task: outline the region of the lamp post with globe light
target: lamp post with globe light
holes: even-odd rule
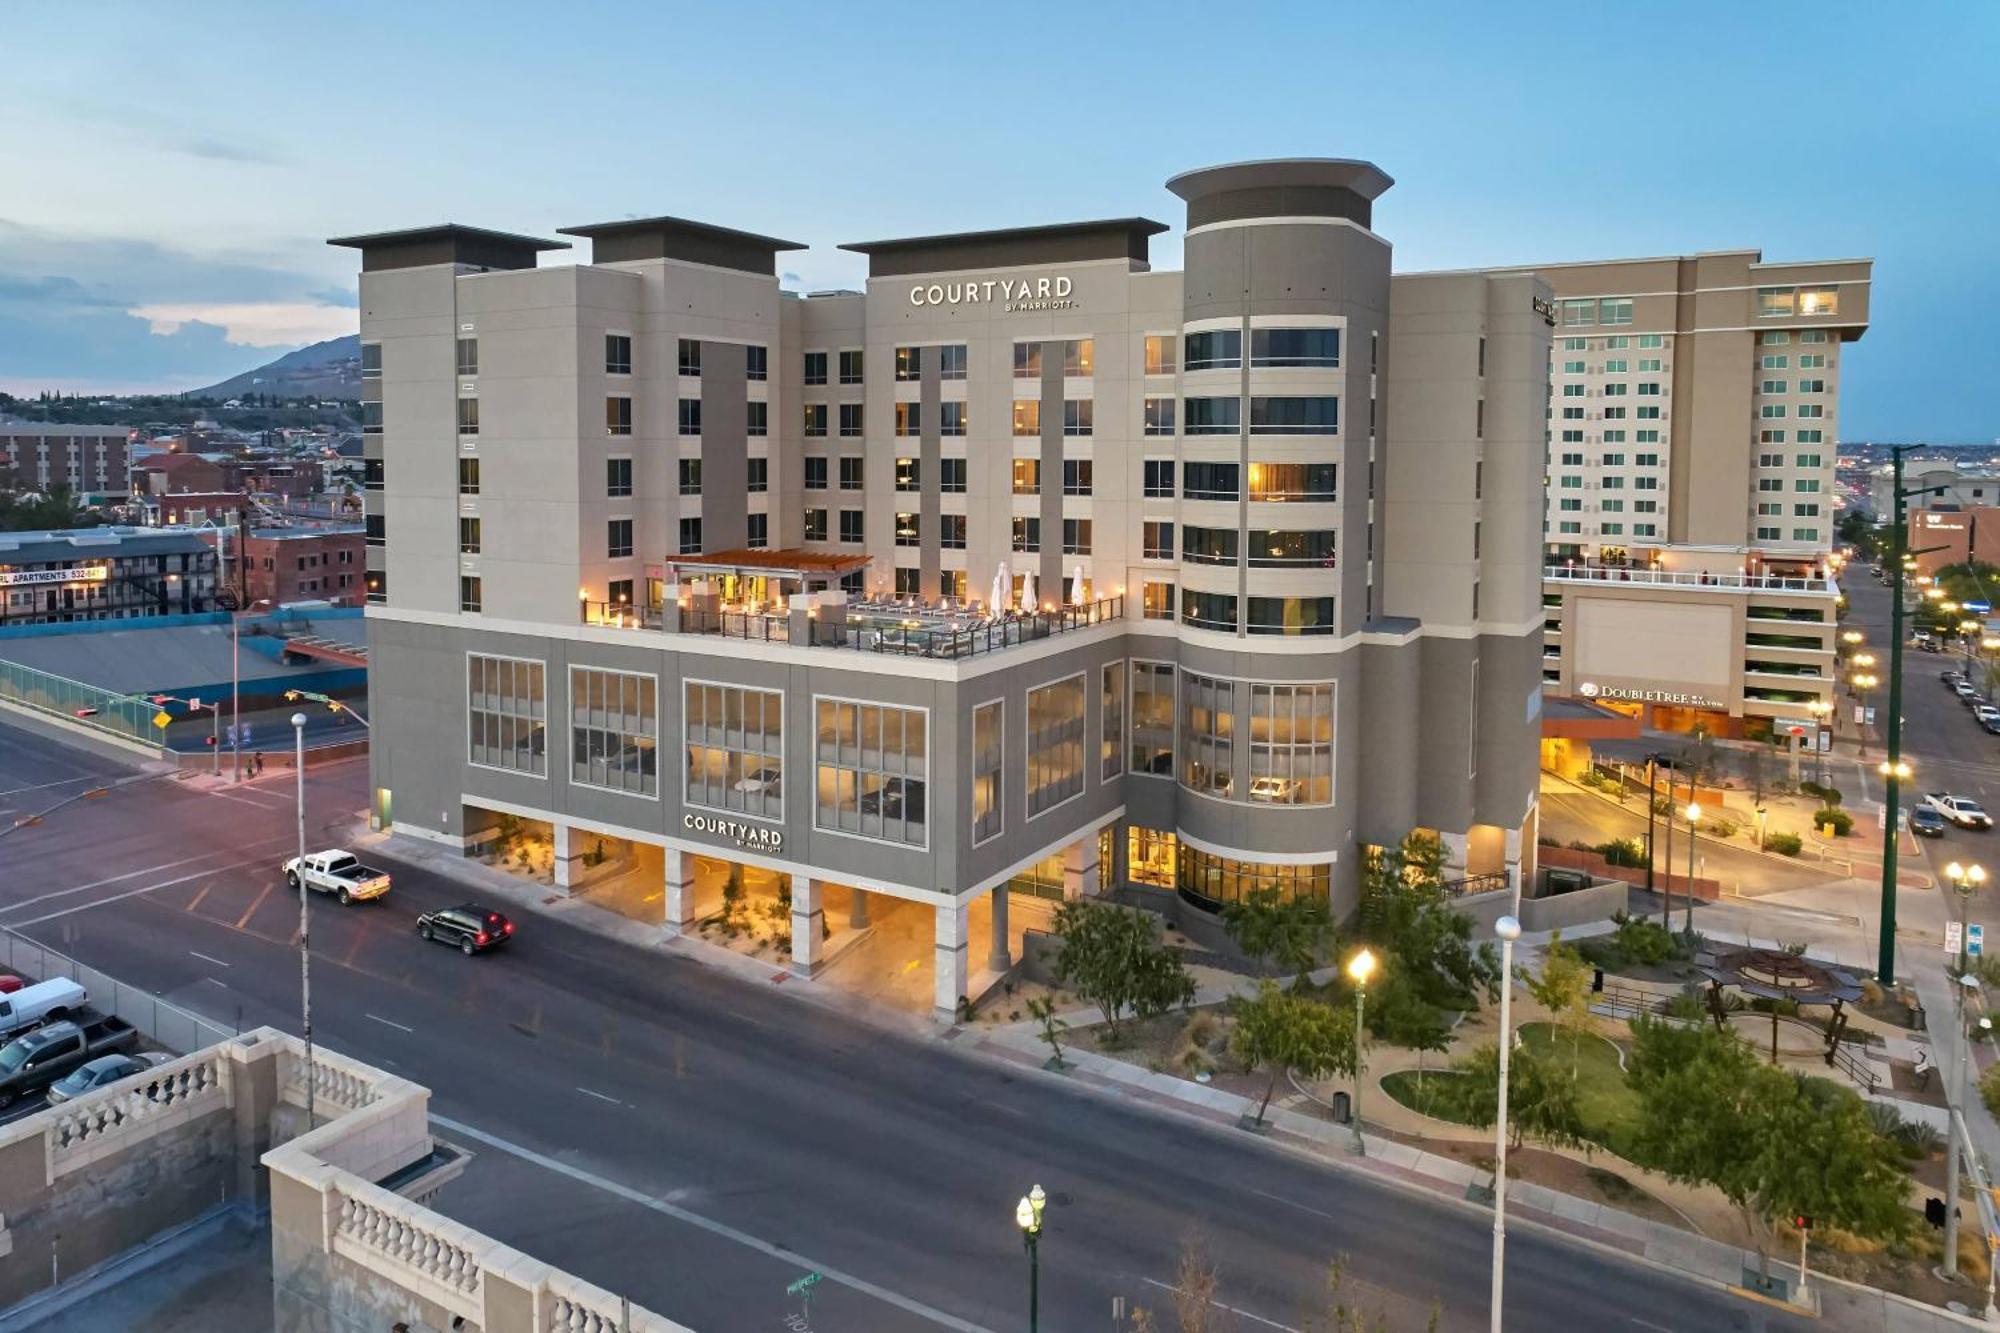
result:
[[[1035,1184],[1028,1194],[1018,1201],[1015,1219],[1022,1233],[1024,1244],[1030,1263],[1030,1333],[1038,1333],[1038,1245],[1046,1199],[1045,1193],[1039,1184]]]
[[[1961,932],[1957,966],[1962,974],[1967,970],[1968,962],[1966,927],[1969,920],[1969,902],[1986,880],[1987,872],[1977,862],[1965,867],[1954,861],[1945,866],[1944,874],[1951,884],[1959,901]]]
[[[1512,1042],[1511,1017],[1512,962],[1514,945],[1521,932],[1520,922],[1512,915],[1503,915],[1495,922],[1495,933],[1501,942],[1502,958],[1498,1053],[1498,1097],[1496,1115],[1493,1242],[1490,1308],[1491,1333],[1502,1333],[1506,1189],[1506,1159],[1508,1142],[1509,1060]]]
[[[1361,1129],[1361,1094],[1364,1077],[1362,1058],[1366,985],[1376,966],[1376,961],[1371,951],[1364,947],[1347,964],[1346,971],[1356,986],[1355,1053],[1355,1084],[1351,1110],[1353,1130],[1353,1148],[1357,1155],[1365,1155],[1365,1145]]]
[[[1694,899],[1694,878],[1696,866],[1696,843],[1702,811],[1698,802],[1690,801],[1685,811],[1689,828],[1689,846],[1687,868],[1687,881],[1685,886],[1684,933],[1692,937],[1692,906]]]

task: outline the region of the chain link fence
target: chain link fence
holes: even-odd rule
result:
[[[178,1054],[187,1054],[236,1036],[237,1029],[202,1017],[98,969],[92,968],[12,931],[0,927],[0,967],[34,981],[68,978],[86,989],[91,1006],[98,1011],[121,1018],[160,1045]]]

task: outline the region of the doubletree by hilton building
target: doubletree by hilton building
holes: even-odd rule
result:
[[[670,217],[569,228],[589,262],[538,266],[563,243],[453,225],[338,239],[361,253],[376,818],[472,851],[527,827],[550,842],[559,887],[607,876],[635,888],[626,909],[681,930],[740,896],[789,895],[793,965],[803,971],[892,917],[934,939],[932,996],[944,1012],[1005,961],[1034,900],[1151,886],[1208,912],[1266,887],[1353,907],[1364,857],[1420,828],[1441,834],[1453,876],[1516,883],[1533,849],[1542,660],[1542,516],[1553,293],[1533,272],[1396,275],[1371,213],[1391,179],[1366,161],[1285,160],[1200,169],[1167,182],[1186,207],[1184,272],[1153,271],[1147,246],[1166,225],[1138,217],[850,244],[870,266],[865,292],[782,292],[775,257],[798,243]]]

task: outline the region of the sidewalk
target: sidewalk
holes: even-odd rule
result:
[[[1185,1117],[1218,1133],[1241,1133],[1236,1123],[1255,1110],[1251,1099],[1086,1051],[1064,1048],[1068,1074],[1044,1070],[1046,1055],[1033,1022],[938,1028],[928,1016],[897,1011],[723,947],[635,921],[579,896],[566,896],[471,859],[447,845],[370,830],[357,818],[346,835],[349,846],[383,848],[403,860],[459,882],[495,901],[565,920],[579,928],[641,948],[671,952],[750,981],[785,986],[802,1000],[834,1009],[859,1022],[912,1038],[943,1040],[972,1058],[994,1059],[1031,1076],[1067,1079],[1100,1095],[1122,1098],[1154,1112]],[[1509,1181],[1509,1219],[1733,1290],[1760,1261],[1756,1253],[1537,1185]],[[1468,1201],[1471,1194],[1491,1190],[1492,1172],[1366,1134],[1366,1156],[1352,1154],[1350,1127],[1275,1105],[1267,1116],[1270,1144],[1343,1169],[1365,1171],[1384,1181],[1484,1214],[1487,1205]],[[1930,1333],[1985,1325],[1899,1296],[1814,1273],[1810,1287],[1823,1315],[1840,1328],[1886,1333]],[[1255,990],[1255,978],[1237,977],[1200,987],[1195,1004],[1210,1004]],[[1518,944],[1516,962],[1532,967],[1549,933],[1537,933]],[[1079,1025],[1100,1021],[1098,1009],[1079,1005],[1062,1016]],[[1608,922],[1563,932],[1572,940],[1612,929]],[[1316,982],[1330,979],[1339,969],[1328,967],[1311,974]],[[1774,1257],[1770,1271],[1783,1276],[1785,1266]]]
[[[1737,1289],[1762,1262],[1756,1253],[1533,1184],[1509,1180],[1509,1222],[1536,1227],[1722,1288]],[[1255,1113],[1255,1100],[1087,1051],[1065,1049],[1068,1074],[1045,1070],[1046,1052],[1032,1023],[957,1030],[947,1035],[963,1048],[978,1049],[1042,1077],[1068,1078],[1082,1087],[1165,1113],[1194,1118],[1220,1132],[1237,1133],[1239,1122]],[[1365,1172],[1379,1179],[1483,1214],[1488,1206],[1472,1196],[1490,1197],[1493,1173],[1404,1144],[1364,1134],[1365,1155],[1352,1150],[1352,1129],[1320,1117],[1275,1107],[1266,1116],[1269,1143],[1343,1169]],[[1980,1319],[1956,1315],[1889,1293],[1818,1274],[1809,1275],[1817,1313],[1841,1329],[1912,1333],[1987,1327]],[[1774,1276],[1796,1275],[1775,1255],[1769,1267]],[[1805,1307],[1780,1303],[1782,1308],[1805,1314]]]

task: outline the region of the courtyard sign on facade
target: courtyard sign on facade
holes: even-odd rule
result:
[[[1075,309],[1077,304],[1071,297],[1073,282],[1067,275],[1050,277],[991,279],[913,285],[909,292],[909,303],[914,306],[998,304],[1007,312],[1024,312]]]
[[[683,818],[684,828],[690,831],[728,838],[739,848],[777,853],[783,850],[783,830],[745,823],[741,821],[691,813],[686,813]]]
[[[1587,681],[1579,684],[1578,693],[1585,698],[1674,705],[1725,711],[1727,704],[1697,693],[1606,685]]]

